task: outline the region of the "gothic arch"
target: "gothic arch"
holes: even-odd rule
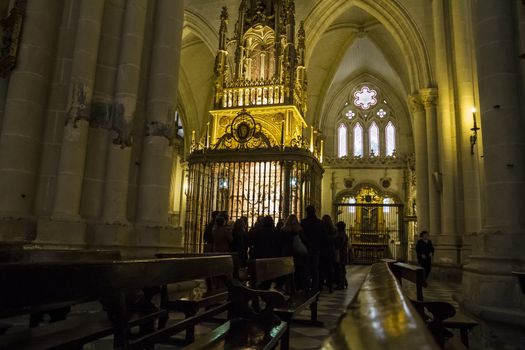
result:
[[[190,9],[185,9],[184,14],[184,26],[183,30],[187,33],[190,32],[195,34],[199,39],[203,41],[211,53],[215,53],[219,45],[218,36],[217,32],[210,25],[202,16]]]
[[[369,13],[384,25],[394,38],[401,49],[409,71],[410,90],[415,91],[435,85],[428,52],[421,34],[417,26],[403,6],[396,0],[333,0],[317,2],[305,19],[306,41],[310,47],[307,56],[307,66],[314,48],[317,44],[334,19],[355,6]]]

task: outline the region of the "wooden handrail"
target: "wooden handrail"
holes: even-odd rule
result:
[[[373,265],[363,284],[349,306],[346,313],[340,320],[337,327],[323,345],[323,349],[328,350],[370,349],[393,350],[401,349],[410,350],[422,349],[435,350],[439,349],[432,336],[407,297],[403,294],[400,286],[389,269],[386,263],[378,263]]]

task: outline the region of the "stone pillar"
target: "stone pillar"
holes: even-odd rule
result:
[[[435,264],[456,265],[462,262],[461,253],[463,228],[461,207],[462,185],[461,177],[458,177],[458,146],[456,126],[455,80],[451,76],[451,67],[455,50],[451,45],[451,35],[461,30],[454,25],[452,29],[448,0],[433,0],[432,5],[432,13],[434,33],[434,50],[436,58],[435,69],[436,82],[439,87],[439,97],[438,104],[439,116],[437,120],[437,133],[441,190],[440,194],[441,200],[441,227],[440,234],[431,237],[436,251],[433,258]],[[468,71],[465,66],[471,64],[464,62],[460,69]],[[458,41],[462,46],[467,47],[464,41]],[[471,85],[470,91],[472,95],[473,90]],[[460,278],[460,272],[455,277]],[[459,64],[454,66],[459,68]]]
[[[431,235],[437,234],[441,234],[441,211],[440,194],[442,190],[441,173],[439,163],[437,131],[437,104],[438,94],[437,89],[429,88],[420,90],[420,95],[424,106],[426,118],[427,157],[428,171],[429,227],[429,231]]]
[[[412,112],[413,128],[415,150],[416,186],[416,206],[419,231],[425,230],[429,231],[429,194],[427,156],[428,158],[427,147],[426,124],[425,115],[425,111],[419,95],[410,95],[408,101]]]
[[[24,240],[34,238],[35,226],[32,218],[40,156],[42,134],[54,56],[57,32],[60,20],[61,1],[30,1],[27,5],[18,57],[17,66],[10,77],[1,129],[0,146],[0,240]]]
[[[68,107],[68,89],[72,64],[72,60],[76,28],[77,23],[75,19],[78,15],[79,6],[78,2],[67,0],[63,10],[58,36],[57,48],[54,65],[53,76],[50,87],[49,99],[47,105],[46,117],[41,148],[42,152],[34,210],[36,217],[50,217],[52,210],[56,184],[56,176],[65,121]]]
[[[111,114],[114,100],[115,86],[120,50],[120,42],[126,4],[126,0],[105,1],[104,15],[101,29],[100,48],[102,52],[98,57],[90,120],[85,170],[83,180],[81,206],[81,216],[88,220],[98,219],[102,214],[102,207],[105,181],[107,152],[109,145],[109,130],[111,126]]]
[[[114,112],[113,117],[113,129],[117,132],[108,150],[107,167],[102,216],[103,221],[108,223],[123,224],[127,223],[126,211],[127,212],[128,185],[131,151],[131,133],[137,102],[137,97],[140,81],[140,73],[146,18],[147,0],[129,0],[126,4],[126,11],[121,42],[120,61],[117,74]]]
[[[519,52],[517,52],[516,39],[515,5],[513,1],[485,0],[474,0],[472,4],[474,33],[476,48],[480,103],[481,126],[483,134],[483,145],[486,210],[481,232],[473,237],[473,254],[469,263],[464,267],[463,282],[463,292],[467,309],[492,325],[492,341],[495,334],[499,335],[499,341],[509,344],[508,348],[525,342],[524,332],[517,329],[512,334],[510,325],[523,325],[525,314],[523,299],[519,289],[517,279],[510,274],[514,270],[525,270],[525,196],[525,154],[523,122],[523,104],[520,100]]]
[[[84,243],[85,224],[81,223],[81,219],[79,213],[85,164],[89,120],[99,44],[100,34],[104,4],[104,0],[81,0],[71,72],[70,88],[70,101],[63,136],[57,175],[57,182],[53,210],[51,217],[53,222],[45,222],[39,223],[39,239],[46,241],[57,241],[73,243]],[[64,234],[63,230],[69,230],[68,234]]]
[[[150,65],[150,77],[147,104],[146,129],[141,156],[137,206],[137,219],[139,226],[160,227],[168,225],[169,191],[173,157],[173,149],[170,145],[174,120],[170,120],[176,107],[178,75],[180,58],[184,7],[184,1],[160,0],[157,3],[154,25],[154,40]]]
[[[458,173],[461,174],[459,182],[458,190],[461,201],[458,206],[462,211],[463,223],[458,226],[457,238],[462,247],[462,262],[466,261],[470,252],[470,234],[481,231],[481,222],[482,222],[480,165],[483,160],[483,155],[481,146],[481,133],[473,154],[471,155],[470,138],[472,134],[473,120],[472,107],[479,109],[475,102],[474,72],[475,66],[472,65],[474,52],[474,44],[472,40],[471,12],[469,2],[450,1],[452,24],[454,29],[452,33],[454,45],[455,72],[457,84],[456,89],[457,93],[456,122],[457,152],[459,156]],[[479,113],[476,113],[477,123],[480,123]]]

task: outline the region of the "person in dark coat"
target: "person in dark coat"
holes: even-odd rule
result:
[[[247,235],[245,222],[242,218],[238,218],[235,222],[233,226],[232,233],[233,242],[232,243],[232,251],[237,252],[239,260],[240,267],[245,267],[247,260],[247,244],[246,239]]]
[[[319,290],[319,273],[320,255],[321,239],[325,234],[323,225],[321,220],[317,218],[315,207],[311,205],[306,207],[306,217],[301,222],[301,227],[302,225],[306,245],[308,250],[309,278],[311,281],[309,287],[314,291]]]
[[[292,214],[286,220],[281,230],[282,240],[282,256],[292,256],[294,261],[295,270],[294,277],[296,288],[298,290],[308,290],[308,252],[303,240],[304,239],[304,235],[302,227],[297,218],[297,216]]]
[[[213,251],[213,237],[212,232],[215,225],[215,221],[219,213],[219,211],[213,211],[211,214],[211,218],[210,222],[206,225],[203,235],[203,239],[205,244],[204,247],[204,252],[209,252]]]
[[[336,254],[335,273],[335,277],[337,286],[336,289],[343,289],[348,287],[348,284],[346,276],[346,266],[348,263],[348,237],[346,233],[346,225],[343,221],[339,221],[336,225],[337,233],[335,241]]]
[[[226,219],[222,215],[218,215],[216,219],[216,224],[213,229],[212,233],[213,237],[213,252],[230,252],[233,240],[231,228],[226,224]]]
[[[416,248],[417,259],[420,266],[422,266],[425,270],[425,278],[428,278],[429,274],[430,274],[431,268],[432,257],[434,253],[434,248],[430,239],[429,238],[429,233],[426,231],[422,231],[420,234],[420,239],[417,241]]]
[[[334,267],[336,260],[335,243],[336,235],[336,231],[331,218],[328,214],[322,217],[323,228],[324,227],[321,243],[320,260],[320,288],[321,290],[325,284],[328,287],[329,293],[333,293],[334,275]]]
[[[252,246],[251,259],[257,259],[279,257],[281,253],[281,236],[279,232],[275,227],[273,218],[270,216],[265,216],[260,224],[255,225],[251,231],[251,237],[249,238]]]

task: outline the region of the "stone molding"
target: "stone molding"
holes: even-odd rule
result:
[[[425,89],[421,89],[420,92],[420,97],[423,105],[425,109],[431,108],[435,108],[437,104],[438,100],[438,90],[435,88],[429,88]]]
[[[424,112],[424,106],[422,102],[421,98],[419,94],[413,94],[408,96],[408,104],[412,113]]]

